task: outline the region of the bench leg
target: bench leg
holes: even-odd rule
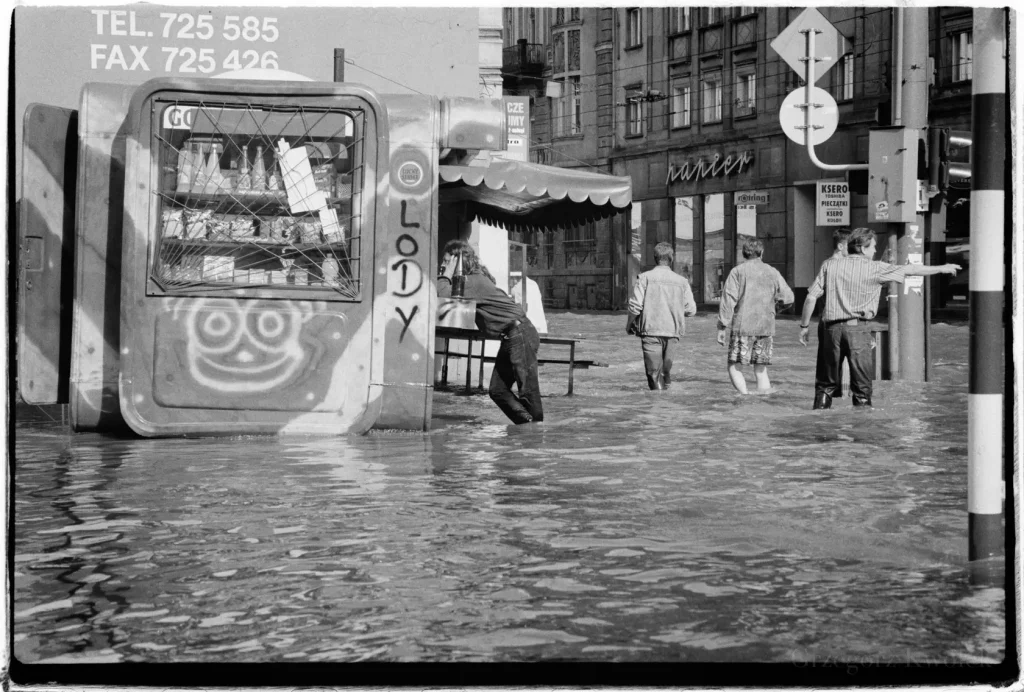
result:
[[[479,372],[479,389],[482,390],[484,389],[484,368],[485,360],[484,362],[486,347],[486,341],[481,339],[481,350]]]
[[[568,389],[567,396],[573,396],[574,374],[574,361],[575,343],[571,343],[570,346],[569,368]]]
[[[448,376],[449,346],[449,340],[446,336],[444,339],[444,355],[441,373],[441,382],[442,386],[447,386]]]
[[[469,394],[472,392],[472,352],[473,340],[467,340],[467,362],[466,389],[466,393]]]

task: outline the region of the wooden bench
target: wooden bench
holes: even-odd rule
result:
[[[478,389],[484,389],[483,379],[484,363],[495,363],[495,357],[484,355],[487,341],[498,341],[498,339],[484,337],[479,330],[472,330],[444,327],[436,327],[435,336],[444,339],[444,349],[434,353],[444,356],[441,375],[441,385],[447,385],[447,372],[448,360],[453,357],[471,359],[476,358],[480,359]],[[574,389],[574,369],[586,369],[590,367],[605,367],[605,365],[592,360],[576,359],[576,346],[582,339],[578,338],[540,335],[540,345],[569,346],[568,358],[538,357],[538,365],[556,364],[569,366],[567,396],[572,396]],[[467,353],[450,353],[449,346],[451,339],[465,340],[468,344]],[[467,367],[466,392],[472,391],[472,369]],[[473,355],[473,345],[476,341],[481,343],[479,355]]]

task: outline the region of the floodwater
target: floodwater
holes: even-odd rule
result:
[[[352,438],[111,439],[91,434],[67,435],[58,423],[21,419],[16,427],[13,655],[24,663],[98,662],[607,661],[847,661],[996,664],[1006,656],[1004,589],[971,585],[967,573],[967,324],[933,326],[934,378],[927,384],[876,382],[875,409],[853,411],[846,397],[830,412],[811,412],[814,348],[799,346],[795,321],[780,321],[771,375],[778,393],[744,398],[732,393],[725,369],[725,350],[715,343],[715,316],[692,318],[668,392],[647,391],[638,339],[624,335],[625,313],[550,313],[551,333],[584,336],[578,355],[608,364],[576,373],[575,396],[565,397],[565,367],[541,368],[547,423],[512,427],[484,393],[466,396],[457,389],[435,393],[433,429],[428,433],[378,433]]]

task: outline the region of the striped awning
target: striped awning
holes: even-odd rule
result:
[[[492,159],[487,166],[440,165],[440,203],[466,202],[471,213],[480,221],[511,230],[538,230],[577,227],[627,211],[631,207],[632,187],[630,178],[506,159]]]

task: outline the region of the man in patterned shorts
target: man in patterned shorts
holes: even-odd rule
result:
[[[763,242],[756,238],[749,238],[742,244],[742,254],[745,260],[731,271],[725,282],[719,311],[718,342],[725,347],[728,337],[728,373],[732,383],[738,392],[745,395],[748,391],[744,376],[739,367],[743,364],[753,364],[758,393],[767,393],[772,390],[766,367],[771,363],[777,303],[788,305],[794,303],[794,294],[780,273],[761,259],[764,249]]]

